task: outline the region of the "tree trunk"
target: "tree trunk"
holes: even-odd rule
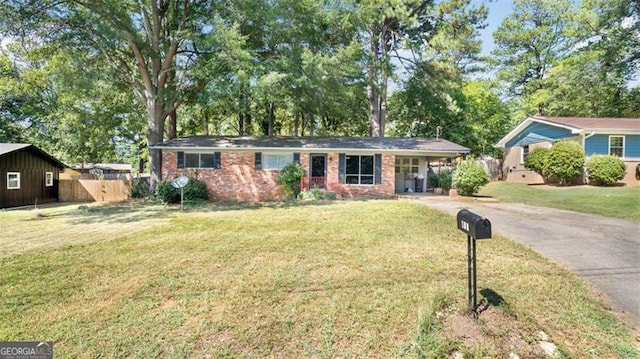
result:
[[[168,139],[172,139],[177,138],[177,113],[176,109],[173,109],[169,114],[168,118],[169,122],[168,127]]]
[[[294,114],[293,136],[298,137],[300,121],[300,113],[296,111],[295,116]]]
[[[375,137],[379,137],[381,132],[379,120],[379,113],[380,105],[379,101],[378,76],[378,68],[379,32],[373,27],[371,35],[370,51],[369,55],[370,57],[367,70],[368,84],[369,115],[370,119],[370,136]]]
[[[161,150],[152,148],[152,146],[163,141],[165,119],[163,106],[159,99],[155,97],[147,101],[149,102],[148,109],[149,120],[147,134],[147,141],[149,148],[149,158],[151,177],[151,189],[153,190],[158,182],[162,180],[162,161]]]
[[[268,103],[268,134],[266,134],[270,137],[274,135],[275,114],[275,106],[273,102]]]

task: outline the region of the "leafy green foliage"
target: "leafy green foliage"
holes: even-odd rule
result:
[[[304,191],[299,194],[299,198],[305,200],[333,200],[337,199],[337,193],[333,192],[324,191],[314,186],[310,191]]]
[[[444,169],[441,169],[438,173],[437,171],[435,175],[437,179],[436,181],[438,185],[437,187],[438,187],[442,188],[445,192],[450,190],[453,180],[453,171]]]
[[[199,179],[194,177],[190,177],[188,184],[184,188],[184,198],[185,202],[193,203],[197,203],[209,200],[209,194],[207,186],[205,182]]]
[[[589,182],[598,185],[611,185],[623,179],[626,174],[626,167],[624,161],[619,157],[611,155],[592,155],[587,162],[587,170]]]
[[[189,181],[184,188],[184,203],[198,203],[209,200],[209,196],[206,184],[197,178],[193,177],[189,177]],[[171,180],[163,180],[156,185],[156,196],[161,202],[167,204],[180,203],[181,199],[181,190],[173,187],[171,184]]]
[[[463,162],[459,165],[453,175],[453,179],[459,194],[466,196],[470,196],[477,192],[483,186],[489,183],[489,177],[480,163],[472,159]]]
[[[165,204],[178,203],[180,202],[180,192],[175,188],[171,185],[171,180],[163,180],[157,184],[155,190],[156,196],[161,202]]]
[[[546,169],[549,175],[558,179],[560,183],[565,185],[568,184],[582,174],[585,161],[585,156],[584,151],[578,142],[574,141],[561,141],[554,144],[551,148],[548,156]]]
[[[305,176],[306,172],[298,162],[292,162],[284,167],[280,172],[277,177],[276,182],[282,189],[284,193],[286,198],[295,198],[300,190],[300,183],[301,179]]]
[[[530,151],[528,155],[525,159],[525,167],[530,169],[542,176],[546,180],[549,174],[547,170],[550,151],[550,148],[538,147]]]
[[[131,198],[145,198],[150,196],[150,190],[148,182],[145,178],[139,177],[134,179],[133,179],[130,191]]]

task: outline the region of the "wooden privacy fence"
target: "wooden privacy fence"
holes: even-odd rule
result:
[[[130,181],[119,179],[108,180],[92,179],[65,179],[59,181],[59,201],[66,202],[107,202],[124,201],[129,199],[130,189]]]

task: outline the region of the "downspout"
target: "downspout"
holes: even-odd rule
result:
[[[585,158],[586,156],[586,140],[594,135],[595,135],[595,131],[592,131],[591,133],[585,136],[582,136],[582,145],[584,151],[585,149]],[[586,168],[586,164],[583,168],[583,184],[588,184],[587,177],[588,179],[588,174]]]

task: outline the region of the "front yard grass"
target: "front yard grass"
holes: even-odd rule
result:
[[[195,208],[180,212],[174,207],[136,205],[54,208],[50,210],[0,212],[3,234],[0,245],[13,245],[12,253],[5,251],[0,259],[0,338],[4,340],[54,340],[55,358],[131,357],[204,358],[304,357],[327,358],[442,358],[458,350],[468,358],[506,357],[512,352],[526,358],[540,355],[537,331],[544,331],[559,348],[561,358],[635,358],[638,354],[634,333],[609,311],[595,291],[574,275],[523,246],[499,236],[478,244],[478,287],[494,304],[481,314],[477,324],[466,317],[466,237],[456,229],[454,218],[410,201],[352,201],[309,205]],[[466,323],[470,333],[459,333],[457,323]]]
[[[569,187],[558,187],[540,186],[502,182],[493,182],[482,188],[477,195],[492,197],[501,201],[523,203],[532,205],[556,208],[622,219],[640,223],[640,186],[608,187],[581,186]]]

